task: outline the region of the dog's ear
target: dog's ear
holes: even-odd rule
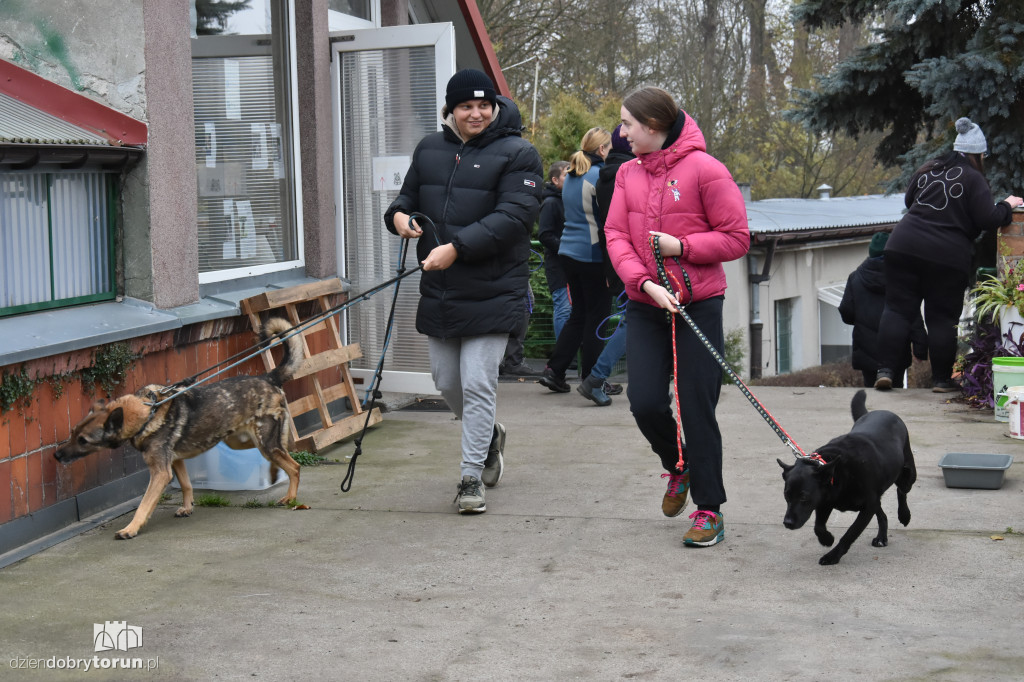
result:
[[[817,475],[824,477],[832,477],[839,461],[843,458],[841,453],[837,453],[834,458],[817,468]]]
[[[110,434],[116,434],[120,432],[124,423],[124,415],[123,408],[119,407],[110,412],[104,426],[104,431]]]
[[[795,464],[785,464],[782,460],[777,458],[778,465],[783,469],[783,477],[792,469],[794,468]]]

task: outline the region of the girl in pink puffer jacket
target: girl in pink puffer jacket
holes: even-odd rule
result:
[[[697,509],[683,543],[692,546],[711,546],[725,539],[721,506],[726,500],[722,472],[722,440],[715,413],[722,383],[722,370],[692,330],[677,317],[675,349],[667,310],[676,313],[680,304],[719,351],[724,352],[722,309],[726,281],[722,263],[742,257],[750,246],[744,199],[727,168],[706,152],[704,137],[694,120],[678,108],[666,91],[648,86],[626,96],[621,111],[623,135],[638,158],[620,167],[605,227],[609,256],[627,291],[627,363],[629,375],[627,394],[636,423],[661,461],[669,484],[661,505],[665,516],[676,517],[684,510],[690,486]],[[649,240],[656,233],[668,273],[683,284],[682,265],[693,288],[671,294],[659,281],[655,258]],[[673,372],[673,353],[676,360],[683,439],[679,439],[666,385]]]

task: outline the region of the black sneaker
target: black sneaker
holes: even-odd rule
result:
[[[458,506],[458,512],[461,514],[471,514],[482,513],[486,511],[486,507],[484,495],[480,479],[465,474],[461,479],[456,497],[454,501]]]
[[[524,362],[513,365],[504,365],[499,368],[499,376],[524,377],[528,377],[532,378],[541,376],[542,372],[532,368]]]
[[[891,389],[893,385],[893,374],[892,370],[885,368],[880,368],[877,373],[874,388],[881,391],[887,391]]]
[[[951,380],[939,380],[933,382],[932,393],[949,393],[960,392],[961,387]]]
[[[558,378],[550,367],[545,367],[542,374],[539,379],[539,383],[552,391],[560,393],[567,393],[571,390],[564,378]]]
[[[481,477],[483,484],[487,487],[493,487],[497,485],[501,478],[503,473],[503,450],[506,436],[506,432],[505,428],[502,424],[495,422],[492,438],[488,451]]]
[[[603,390],[605,394],[610,396],[615,395],[620,395],[623,391],[623,386],[620,384],[612,383],[605,381],[603,386]]]

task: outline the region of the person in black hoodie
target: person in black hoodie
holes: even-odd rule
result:
[[[486,510],[483,488],[497,485],[503,472],[504,427],[495,420],[499,368],[509,336],[517,332],[524,319],[529,273],[530,233],[539,212],[543,167],[538,150],[521,137],[522,119],[513,101],[497,94],[489,77],[477,69],[457,71],[447,84],[442,131],[428,135],[417,145],[401,191],[384,215],[385,227],[405,239],[416,239],[417,256],[423,267],[415,328],[428,337],[432,378],[452,411],[462,420],[461,477],[455,502],[460,513],[480,513]],[[410,219],[410,213],[421,212],[434,222],[436,230]]]
[[[545,185],[538,223],[538,239],[544,247],[544,265],[547,282],[553,305],[553,330],[556,340],[571,311],[567,287],[567,279],[558,256],[558,251],[564,226],[564,207],[562,199],[562,188],[569,166],[569,162],[560,160],[551,164],[548,173],[548,181]]]
[[[874,387],[879,367],[878,333],[885,300],[885,282],[883,268],[884,248],[889,236],[888,232],[878,232],[872,238],[869,245],[869,255],[848,278],[841,303],[838,309],[844,323],[853,326],[852,345],[852,367],[862,372],[865,387]],[[904,372],[911,363],[911,354],[921,360],[927,359],[927,336],[922,319],[919,312],[911,326],[910,343],[900,359],[900,364],[894,368],[893,387],[902,389]]]
[[[924,303],[934,393],[959,392],[959,386],[951,379],[957,344],[956,329],[962,308],[964,291],[968,285],[973,241],[984,231],[993,230],[1010,223],[1013,210],[1024,203],[1021,197],[1011,195],[996,204],[984,173],[987,142],[980,128],[965,116],[955,122],[957,135],[951,152],[926,162],[911,178],[905,197],[907,211],[895,227],[886,245],[884,265],[886,288],[885,306],[879,328],[880,366],[874,387],[879,391],[892,388],[895,371],[908,344],[911,323]]]
[[[607,245],[604,226],[614,190],[616,174],[622,164],[635,158],[627,140],[620,135],[621,129],[620,123],[612,132],[612,147],[599,174],[595,189],[597,212],[598,235],[604,259],[605,273],[610,293],[615,300],[622,297],[624,286],[614,269],[607,254]],[[607,382],[615,364],[621,359],[625,352],[626,321],[624,305],[620,312],[620,322],[612,334],[587,377],[577,387],[577,392],[601,406],[611,405],[611,396],[622,392],[622,385]]]

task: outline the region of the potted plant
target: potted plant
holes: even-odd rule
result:
[[[971,291],[977,320],[981,321],[989,317],[1000,325],[1002,335],[1006,336],[1009,332],[1016,339],[1016,328],[1019,324],[1024,329],[1024,263],[1016,262],[1009,264],[1005,256],[1003,256],[1003,276],[988,276],[977,284]]]

